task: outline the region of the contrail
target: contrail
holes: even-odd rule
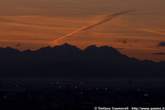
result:
[[[58,41],[64,39],[68,37],[70,37],[80,32],[89,30],[97,26],[112,20],[113,19],[119,16],[126,14],[130,12],[133,12],[133,10],[127,10],[129,11],[125,11],[116,13],[109,15],[108,15],[103,19],[95,23],[85,26],[82,27],[72,32],[61,37],[54,40],[53,43],[54,44],[58,43]]]

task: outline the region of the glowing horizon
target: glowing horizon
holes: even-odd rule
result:
[[[95,44],[99,46],[102,45],[108,45],[118,49],[124,54],[135,57],[140,59],[144,59],[164,61],[165,60],[165,56],[161,55],[154,55],[151,53],[159,53],[165,51],[165,46],[158,46],[160,42],[165,42],[165,21],[164,23],[165,15],[164,10],[165,0],[123,0],[125,1],[117,0],[88,0],[88,4],[86,0],[78,0],[74,1],[68,0],[17,0],[0,0],[0,47],[4,47],[8,46],[22,50],[31,49],[36,49],[50,45],[50,42],[62,36],[68,35],[70,33],[78,29],[82,30],[82,26],[89,26],[98,22],[104,18],[107,13],[110,14],[124,10],[133,9],[137,10],[137,12],[124,15],[117,18],[110,22],[105,23],[90,30],[79,33],[74,35],[70,38],[61,39],[59,44],[62,44],[66,42],[77,46],[83,48],[89,45]]]

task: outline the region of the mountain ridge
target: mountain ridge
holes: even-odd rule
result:
[[[15,77],[24,77],[28,76],[33,77],[165,77],[164,72],[165,74],[165,62],[156,62],[158,63],[151,61],[141,61],[134,58],[131,58],[127,56],[122,54],[118,51],[115,49],[111,47],[105,46],[98,47],[94,45],[92,45],[83,50],[80,49],[75,46],[68,44],[64,44],[59,46],[53,47],[46,47],[39,49],[35,51],[28,50],[26,51],[19,51],[15,49],[9,48],[0,48],[0,72],[1,70],[0,76]]]

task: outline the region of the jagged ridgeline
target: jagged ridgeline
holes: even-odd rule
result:
[[[140,61],[122,54],[115,49],[111,47],[106,46],[98,47],[94,46],[90,46],[83,50],[80,49],[74,46],[68,44],[64,44],[64,45],[53,47],[47,47],[39,49],[35,51],[29,51],[31,50],[24,51],[22,52],[12,48],[0,48],[0,76],[3,77],[47,77],[82,78],[90,77],[95,78],[107,78],[118,77],[116,78],[125,77],[146,77],[150,78],[161,77],[159,78],[165,77],[165,62],[160,62],[158,63],[150,61]]]

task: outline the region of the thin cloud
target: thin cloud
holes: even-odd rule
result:
[[[140,31],[147,32],[153,34],[165,36],[165,32],[156,31],[154,30],[148,29],[142,28],[144,29],[137,29]]]
[[[152,53],[155,55],[163,55],[164,57],[165,53],[165,52],[159,52],[157,53]]]
[[[91,29],[96,27],[97,26],[105,23],[112,20],[113,19],[117,17],[128,13],[134,11],[132,10],[127,10],[129,11],[125,11],[117,13],[116,13],[109,15],[108,15],[103,19],[102,19],[95,23],[85,26],[82,27],[72,32],[61,37],[54,40],[52,44],[55,45],[59,42],[59,41],[72,36],[76,34],[81,32],[90,30]]]

